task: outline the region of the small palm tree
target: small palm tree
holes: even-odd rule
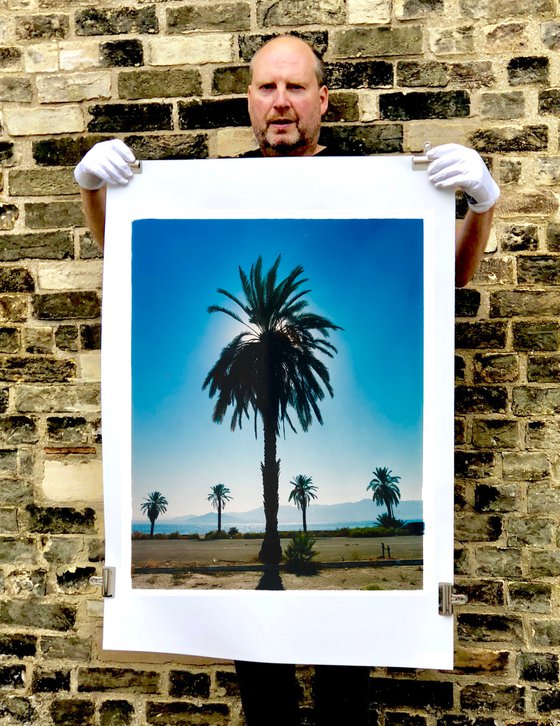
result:
[[[311,499],[316,499],[317,495],[314,493],[318,488],[312,484],[312,477],[301,474],[299,474],[289,483],[294,487],[289,495],[288,500],[293,501],[302,512],[303,528],[303,532],[307,532],[306,511]]]
[[[238,298],[222,288],[217,291],[237,307],[233,311],[215,304],[208,308],[210,313],[225,313],[245,328],[226,345],[204,380],[203,389],[208,389],[210,398],[216,397],[213,415],[213,422],[222,423],[228,409],[232,406],[231,431],[241,427],[243,420],[253,414],[256,437],[258,418],[263,424],[264,459],[261,465],[265,519],[265,534],[259,556],[261,562],[277,566],[283,556],[278,530],[278,492],[280,461],[277,457],[277,439],[287,424],[295,432],[292,416],[296,417],[303,431],[307,431],[314,420],[323,423],[319,404],[327,393],[332,397],[333,391],[327,367],[318,356],[333,357],[337,350],[328,340],[330,333],[342,329],[324,317],[309,311],[305,296],[311,291],[304,289],[303,266],[296,266],[284,279],[278,280],[280,256],[267,272],[263,271],[263,262],[260,256],[247,274],[239,267],[243,298]]]
[[[373,494],[373,501],[379,505],[385,505],[387,508],[387,515],[390,520],[394,520],[393,506],[398,506],[401,496],[400,491],[397,485],[401,477],[392,475],[391,470],[386,467],[378,467],[373,471],[374,477],[367,486],[367,490],[372,490]]]
[[[146,514],[151,524],[150,537],[153,538],[155,523],[159,515],[166,512],[168,504],[167,499],[158,491],[154,491],[149,493],[141,505],[141,509],[144,514]]]
[[[206,499],[212,503],[213,508],[217,510],[218,514],[218,527],[217,531],[221,533],[221,518],[222,510],[225,506],[227,501],[231,501],[233,497],[230,496],[230,489],[221,483],[217,484],[212,486],[210,493]]]

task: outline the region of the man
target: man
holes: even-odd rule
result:
[[[328,90],[323,82],[322,64],[309,45],[294,36],[282,36],[269,41],[255,55],[251,64],[252,76],[248,91],[248,107],[252,126],[259,148],[243,156],[296,156],[337,155],[336,149],[328,149],[319,144],[321,120],[328,107]],[[462,286],[472,278],[483,252],[490,230],[494,207],[500,191],[476,151],[454,144],[447,144],[428,152],[431,163],[428,169],[429,179],[439,188],[461,188],[467,195],[469,209],[465,218],[458,226],[456,240],[456,284]],[[299,723],[297,686],[294,666],[237,662],[236,666],[244,709],[248,726],[294,726]],[[104,233],[106,183],[126,184],[132,175],[129,164],[135,160],[132,151],[119,139],[96,144],[76,167],[75,176],[80,186],[87,222],[94,237],[102,246]],[[368,719],[368,687],[369,669],[361,667],[330,667],[316,668],[316,708],[317,724],[346,723],[355,726],[366,726]]]

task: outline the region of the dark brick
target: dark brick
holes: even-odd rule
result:
[[[455,475],[462,478],[481,478],[491,476],[494,468],[494,454],[491,452],[473,452],[455,451]]]
[[[88,425],[86,419],[82,417],[68,416],[47,417],[47,434],[50,441],[58,443],[73,443],[75,444],[86,443],[88,435]]]
[[[453,707],[453,683],[413,680],[407,680],[387,678],[370,678],[370,701],[374,704],[389,707],[401,706],[417,709],[448,709]]]
[[[490,317],[537,316],[560,316],[560,295],[556,290],[535,291],[513,290],[504,290],[490,293]]]
[[[358,61],[356,62],[325,63],[325,83],[330,90],[345,89],[357,89],[364,88],[369,89],[393,86],[393,64],[385,61]]]
[[[471,717],[464,715],[445,715],[437,720],[437,726],[497,726],[497,722],[493,718],[477,717]]]
[[[5,69],[9,69],[17,66],[21,59],[22,54],[20,49],[15,47],[0,47],[0,68]]]
[[[402,712],[387,712],[385,715],[385,726],[425,726],[427,720],[424,716],[414,715]]]
[[[509,487],[498,487],[485,484],[477,484],[475,491],[475,495],[474,508],[476,512],[484,513],[489,512],[505,512],[516,511],[517,505],[516,489]]]
[[[19,722],[26,725],[35,723],[36,713],[29,699],[17,696],[9,696],[0,699],[0,718],[6,717],[11,720],[8,723]]]
[[[137,157],[146,160],[156,160],[202,158],[208,158],[208,137],[205,133],[192,134],[149,136],[131,136],[125,137],[124,141],[134,152]]]
[[[543,91],[539,93],[539,114],[547,114],[560,115],[560,90],[554,88],[553,90]]]
[[[551,586],[547,584],[523,582],[510,583],[508,587],[510,604],[511,608],[521,612],[544,613],[550,613],[552,605],[552,590]]]
[[[540,682],[544,682],[553,684],[557,682],[559,677],[559,663],[557,655],[540,653],[520,653],[518,656],[518,669],[520,678],[527,681]]]
[[[24,687],[26,667],[22,665],[2,665],[0,668],[0,688],[11,688],[15,689]]]
[[[359,103],[358,94],[354,92],[332,92],[329,97],[329,106],[324,118],[325,122],[345,122],[357,121],[359,118]]]
[[[530,382],[556,382],[560,381],[560,357],[551,355],[532,355],[528,357],[527,366],[527,380]]]
[[[232,98],[234,99],[206,100],[193,99],[178,103],[179,119],[179,129],[211,129],[216,128],[246,126],[250,125],[247,107],[246,98]]]
[[[560,327],[558,323],[551,321],[538,321],[536,322],[522,322],[513,324],[513,344],[515,349],[521,351],[557,351],[560,343]]]
[[[478,710],[483,709],[493,711],[501,709],[506,709],[510,712],[520,714],[524,712],[525,694],[525,689],[521,687],[511,686],[501,686],[496,684],[476,683],[478,684],[468,685],[462,688],[460,695],[461,708],[468,710]]]
[[[466,421],[462,419],[455,418],[454,423],[454,438],[455,446],[460,446],[466,444]]]
[[[70,325],[60,325],[55,332],[55,341],[56,345],[60,350],[73,351],[77,351],[79,347],[78,327]]]
[[[521,618],[512,616],[484,614],[459,613],[457,617],[458,627],[458,636],[460,640],[476,642],[506,642],[510,644],[523,642],[523,624]]]
[[[4,634],[0,636],[0,655],[7,657],[14,657],[21,659],[28,657],[35,656],[37,651],[37,637],[33,635],[13,634]]]
[[[218,703],[207,703],[200,706],[193,703],[183,702],[169,702],[165,703],[148,701],[146,705],[146,718],[147,724],[160,726],[189,726],[193,724],[206,724],[214,726],[226,726],[230,723],[229,718],[229,709],[226,704]]]
[[[560,284],[560,257],[554,256],[541,255],[539,256],[519,256],[517,260],[518,279],[518,283],[533,284],[557,285]]]
[[[201,77],[199,71],[195,69],[176,69],[120,72],[118,78],[118,94],[120,98],[135,100],[139,99],[177,97],[183,98],[194,95],[200,95],[202,91],[201,86]],[[246,86],[242,92],[246,92]]]
[[[507,69],[509,82],[511,86],[544,83],[548,83],[549,75],[549,59],[546,57],[517,57],[512,59],[508,62]]]
[[[136,670],[124,668],[79,668],[78,673],[78,692],[96,692],[115,691],[137,693],[157,693],[159,689],[160,675],[155,672]]]
[[[277,35],[273,33],[268,33],[264,34],[240,34],[238,39],[240,58],[243,61],[250,62],[253,56],[260,47]],[[301,38],[312,46],[318,55],[322,57],[328,47],[328,31],[289,32],[288,34]]]
[[[16,205],[10,204],[0,204],[0,230],[4,231],[9,230],[13,230],[16,223],[19,217],[19,209]]]
[[[246,65],[242,66],[215,68],[212,79],[212,94],[217,95],[236,95],[245,94],[250,81],[250,67]]]
[[[538,713],[551,713],[549,712],[560,710],[560,689],[554,689],[547,691],[535,694],[535,705]]]
[[[388,125],[364,126],[353,126],[335,125],[322,127],[320,139],[320,144],[339,150],[342,154],[365,155],[381,153],[397,153],[402,152],[403,140],[403,130],[401,125],[386,124]]]
[[[100,314],[100,302],[99,295],[95,292],[86,292],[67,292],[43,294],[44,295],[37,294],[33,296],[33,313],[38,319],[49,320],[55,320],[81,318],[97,318]]]
[[[185,671],[171,671],[169,675],[169,695],[178,698],[187,697],[208,699],[210,694],[210,677],[204,673],[196,673]]]
[[[498,153],[544,151],[548,150],[548,127],[541,125],[531,125],[520,128],[514,127],[507,127],[482,130],[473,133],[470,138],[471,145],[476,150],[482,153]]]
[[[547,228],[547,245],[548,249],[552,252],[556,252],[560,251],[560,224],[556,223],[550,223]]]
[[[186,5],[166,9],[166,28],[168,34],[178,34],[196,30],[214,30],[231,31],[248,30],[250,26],[250,4],[243,2],[216,2],[209,6],[201,5]]]
[[[56,576],[59,589],[65,592],[73,594],[86,591],[90,588],[89,581],[90,577],[96,575],[96,571],[95,567],[90,566],[88,567],[77,567],[73,570],[68,570]]]
[[[46,139],[32,142],[32,152],[34,160],[38,165],[49,166],[72,166],[76,165],[92,146],[100,141],[107,139],[109,137],[97,136],[88,136],[82,135],[77,138],[62,138]]]
[[[55,39],[59,40],[67,38],[69,34],[69,16],[57,14],[58,15],[43,15],[21,16],[16,18],[16,36],[20,41],[35,40]]]
[[[32,418],[20,415],[13,415],[0,418],[0,441],[6,444],[16,444],[37,443],[38,437],[35,421]]]
[[[9,401],[9,388],[0,388],[0,413],[5,413],[8,407]]]
[[[100,726],[127,726],[132,723],[134,712],[134,707],[130,702],[123,700],[110,700],[102,703],[99,710],[100,718]]]
[[[476,514],[465,514],[467,515],[457,516],[455,520],[455,535],[457,539],[463,543],[472,542],[494,542],[499,539],[502,533],[502,521],[500,516],[483,516]]]
[[[397,64],[397,83],[399,86],[418,87],[445,87],[449,82],[449,74],[447,64],[434,61],[423,62],[413,61],[399,61]]]
[[[92,7],[77,11],[75,16],[76,30],[76,35],[81,36],[131,34],[158,33],[159,27],[154,5],[141,8],[128,7],[115,9],[104,9]]]
[[[0,164],[7,165],[12,163],[14,159],[14,146],[13,142],[9,141],[0,141]],[[1,48],[0,51],[0,68],[2,67],[1,56]]]
[[[457,414],[476,413],[503,413],[506,411],[507,399],[507,389],[501,386],[467,386],[461,385],[456,387],[455,392],[455,409]]]
[[[92,657],[92,645],[90,639],[83,639],[72,635],[67,636],[43,636],[41,639],[41,652],[44,659],[58,660],[62,659],[76,661],[89,661]]]
[[[459,355],[455,355],[454,361],[455,373],[455,377],[457,381],[464,381],[465,379],[466,363],[464,358]]]
[[[517,448],[519,444],[519,429],[517,420],[493,419],[477,419],[473,420],[472,441],[473,445],[478,448],[506,449]]]
[[[506,343],[507,327],[507,323],[478,322],[474,323],[466,322],[462,323],[458,322],[455,327],[455,347],[459,349],[482,348],[504,348]]]
[[[45,356],[39,357],[0,356],[0,380],[17,382],[21,381],[30,382],[66,382],[76,377],[76,365],[74,361],[49,358]]]
[[[101,324],[89,324],[80,326],[81,340],[81,345],[84,350],[99,350],[101,347]]]
[[[14,600],[10,602],[0,602],[0,622],[12,626],[29,627],[60,631],[68,631],[74,627],[76,618],[76,610],[74,606],[58,603],[45,603],[33,601],[18,601]]]
[[[356,27],[335,32],[329,47],[330,52],[337,58],[355,58],[372,57],[376,59],[389,56],[416,55],[422,53],[423,37],[423,28],[417,24],[397,27],[383,26],[378,28]]]
[[[225,690],[225,695],[229,697],[239,697],[239,688],[237,676],[234,671],[224,671],[218,670],[216,673],[216,680],[218,688]]]
[[[477,580],[464,583],[456,582],[453,590],[459,594],[467,595],[468,599],[469,605],[476,604],[496,607],[500,607],[504,605],[504,599],[503,584],[499,582],[490,580]]]
[[[20,346],[20,331],[16,328],[0,328],[0,353],[18,353]]]
[[[500,236],[500,241],[501,247],[504,252],[534,251],[538,248],[538,227],[535,225],[512,225],[505,227]]]
[[[65,670],[47,671],[40,669],[34,671],[32,681],[32,693],[55,693],[58,691],[70,691],[70,670]]]
[[[55,726],[75,726],[78,724],[81,726],[91,726],[94,724],[95,704],[91,701],[76,699],[62,699],[51,702],[50,709],[50,714]]]
[[[135,67],[142,66],[144,62],[142,41],[136,39],[124,40],[110,41],[100,44],[100,65],[103,67]],[[93,130],[108,130],[106,129],[90,129]]]
[[[40,202],[28,203],[25,204],[25,215],[26,225],[32,229],[64,227],[84,226],[85,222],[81,204],[79,201],[73,202],[68,201],[60,202],[51,201],[47,203]]]
[[[71,233],[64,231],[49,232],[24,234],[9,234],[0,236],[0,261],[13,261],[28,258],[61,260],[74,257],[74,247]]]
[[[488,87],[495,84],[495,77],[492,63],[488,61],[465,63],[454,63],[449,66],[449,79],[450,83],[459,85],[463,88],[475,88]]]
[[[470,113],[470,100],[468,94],[464,91],[437,92],[386,93],[381,95],[379,101],[381,118],[389,120],[410,120],[459,118],[468,117]]]
[[[29,528],[30,532],[53,534],[63,534],[92,533],[95,528],[95,511],[91,508],[87,507],[82,511],[68,507],[39,507],[35,505],[28,505],[27,510],[30,517]]]
[[[139,104],[104,104],[89,106],[89,111],[92,117],[88,125],[88,131],[123,132],[169,130],[173,129],[172,114],[172,105],[161,103],[141,103]]]

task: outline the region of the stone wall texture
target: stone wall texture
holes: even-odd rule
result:
[[[424,141],[466,143],[480,151],[503,188],[494,231],[476,280],[456,297],[456,582],[470,600],[456,612],[456,669],[452,672],[371,670],[371,724],[383,726],[492,726],[499,724],[558,724],[560,717],[560,552],[560,225],[559,204],[560,26],[557,0],[168,0],[99,0],[0,0],[0,535],[0,724],[51,724],[242,724],[232,664],[185,658],[103,652],[100,645],[102,603],[98,589],[88,583],[103,563],[100,392],[101,255],[85,229],[72,167],[97,140],[119,135],[145,160],[235,155],[253,146],[243,98],[251,54],[267,36],[293,31],[311,40],[324,56],[332,101],[323,137],[359,154],[421,151]],[[300,669],[304,703],[311,703],[312,673]]]

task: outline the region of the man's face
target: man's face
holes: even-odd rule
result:
[[[319,86],[315,71],[316,61],[311,49],[302,41],[295,38],[279,38],[262,48],[253,59],[253,76],[248,91],[249,113],[254,134],[264,155],[311,155],[317,153],[321,118],[328,106],[328,92],[325,86]]]

